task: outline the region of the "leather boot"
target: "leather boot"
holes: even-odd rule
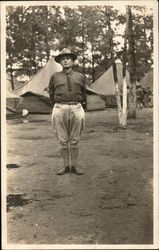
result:
[[[64,166],[69,166],[69,149],[67,148],[61,148],[61,155],[63,160]]]
[[[71,167],[67,166],[66,167],[58,172],[57,175],[63,175],[70,172],[70,168]]]
[[[78,156],[78,148],[72,148],[70,149],[71,161],[71,172],[78,175],[82,175],[83,173],[79,170],[78,170],[76,166],[77,166]]]
[[[71,164],[71,165],[76,167],[77,166],[78,156],[78,148],[70,148]]]
[[[65,168],[61,170],[56,174],[59,175],[63,175],[70,172],[69,161],[69,149],[67,148],[61,148],[61,155],[63,159],[64,167]]]
[[[78,169],[76,168],[78,167],[71,166],[71,172],[78,175],[83,175],[83,172]]]

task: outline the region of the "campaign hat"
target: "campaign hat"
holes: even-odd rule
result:
[[[55,61],[58,63],[60,63],[61,58],[64,56],[70,56],[74,62],[76,60],[77,56],[72,52],[71,51],[69,48],[63,48],[59,55],[55,56]]]

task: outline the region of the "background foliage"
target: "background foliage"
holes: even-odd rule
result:
[[[14,83],[18,76],[26,76],[30,77],[36,73],[49,59],[51,55],[58,52],[64,47],[70,47],[74,52],[78,54],[78,58],[75,69],[85,74],[88,82],[91,83],[96,79],[111,66],[110,43],[108,32],[108,15],[106,6],[79,6],[72,8],[68,6],[31,6],[27,7],[23,6],[8,6],[6,20],[7,21],[6,34],[7,72],[10,77],[13,89]],[[153,19],[152,10],[146,6],[132,6],[132,24],[134,41],[135,59],[137,79],[139,81],[150,68],[153,63]],[[126,18],[126,5],[125,12],[110,6],[110,18],[115,59],[119,59],[123,62],[123,55]],[[127,61],[130,59],[127,56]]]

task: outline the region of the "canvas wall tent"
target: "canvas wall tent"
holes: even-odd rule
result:
[[[23,97],[23,107],[24,109],[28,109],[29,113],[50,113],[51,109],[50,104],[48,92],[47,90],[49,83],[50,78],[53,73],[61,71],[62,69],[61,65],[55,62],[54,57],[52,57],[40,71],[36,74],[20,88],[16,90],[16,94],[17,94]]]
[[[89,89],[93,91],[99,95],[103,96],[103,97],[105,101],[105,106],[108,107],[112,107],[116,106],[115,86],[114,82],[113,73],[113,67],[111,66],[108,70],[99,77],[94,83],[90,85]],[[123,77],[122,76],[122,64],[119,60],[117,63],[116,61],[117,72],[119,87],[123,86],[122,85],[122,81]],[[127,70],[126,73],[128,85],[130,84],[129,79],[129,74]]]
[[[95,94],[91,93],[92,94],[87,94],[86,97],[86,110],[89,111],[104,110],[105,108],[105,102],[102,98],[101,100],[101,97]]]
[[[22,104],[23,106],[22,101],[22,97],[18,97],[20,96],[13,94],[15,93],[9,93],[6,99],[6,112],[7,110],[6,114],[8,115],[9,114],[21,114],[22,112],[23,107]]]
[[[10,85],[11,87],[11,85],[8,79],[7,80],[6,98],[6,113],[7,115],[12,114],[20,114],[22,113],[23,105],[23,98],[12,92]]]
[[[153,92],[153,68],[151,68],[145,75],[141,80],[139,83],[144,87],[146,87],[144,88],[150,87],[150,88]]]
[[[105,106],[104,95],[102,95],[98,93],[87,86],[86,93],[86,110],[89,111],[104,110],[105,108]]]

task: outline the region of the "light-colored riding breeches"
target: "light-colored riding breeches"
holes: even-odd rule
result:
[[[69,144],[71,148],[77,148],[80,137],[81,132],[83,128],[85,121],[85,114],[82,106],[80,103],[76,104],[66,104],[56,103],[52,111],[52,123],[53,127],[56,131],[57,137],[60,144],[61,148],[69,148]]]

